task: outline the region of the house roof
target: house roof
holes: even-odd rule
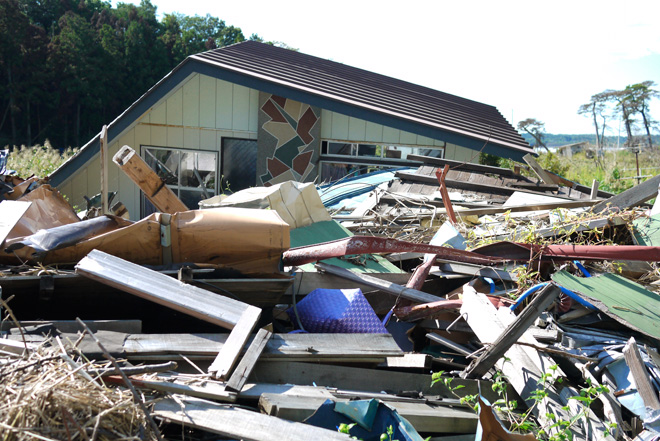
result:
[[[531,147],[495,107],[389,77],[306,54],[254,41],[247,41],[190,56],[150,89],[126,110],[108,125],[108,140],[113,140],[191,74],[198,73],[285,97],[347,115],[491,154],[520,161],[525,154],[534,152]],[[73,157],[50,175],[52,185],[58,185],[92,158],[99,149],[99,135],[91,140]]]

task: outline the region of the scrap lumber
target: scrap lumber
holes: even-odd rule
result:
[[[523,311],[488,348],[461,373],[462,378],[484,376],[495,364],[522,335],[533,323],[539,315],[553,303],[558,296],[561,290],[553,282],[542,289],[527,307]]]
[[[159,212],[172,214],[183,211],[189,210],[184,204],[165,183],[131,147],[125,145],[114,155],[113,160],[124,172],[142,191],[147,198],[156,208]]]
[[[634,337],[631,337],[626,344],[623,349],[625,361],[631,371],[635,385],[646,407],[656,410],[660,409],[660,402],[657,392],[650,381],[649,374],[647,370]]]
[[[217,383],[205,382],[204,385],[184,384],[171,381],[170,377],[157,377],[163,381],[146,380],[131,378],[131,382],[135,388],[152,390],[174,394],[179,394],[199,398],[225,402],[235,402],[237,397],[236,392],[226,390],[225,386]],[[121,385],[124,383],[120,376],[107,376],[102,379],[106,382]]]
[[[660,174],[642,183],[608,199],[602,201],[593,207],[593,212],[598,213],[608,210],[612,211],[617,210],[621,211],[636,206],[653,198],[658,194],[658,188],[660,184]]]
[[[229,374],[250,334],[256,325],[261,313],[261,309],[230,298],[224,297],[184,283],[167,276],[94,249],[76,265],[76,272],[83,275],[121,290],[222,327],[232,330],[223,348],[218,354],[212,372],[224,379]]]
[[[536,203],[527,205],[503,206],[491,206],[475,208],[460,208],[461,202],[456,203],[460,207],[454,207],[455,214],[459,217],[494,215],[503,214],[508,211],[512,213],[517,212],[522,212],[546,210],[552,210],[558,208],[578,208],[587,207],[598,204],[601,200],[590,200],[584,199],[582,200],[569,200],[558,202]],[[445,214],[445,209],[437,209],[436,213]]]
[[[231,391],[240,391],[248,378],[272,334],[272,333],[265,329],[260,329],[250,344],[245,354],[234,371],[234,372],[227,382],[226,388]]]
[[[273,334],[267,343],[259,360],[278,360],[316,362],[355,362],[376,363],[383,362],[388,357],[402,356],[403,353],[390,334],[322,334],[301,333],[297,334]],[[180,360],[182,355],[194,360],[212,360],[222,350],[228,339],[228,333],[216,334],[149,334],[129,335],[125,338],[123,346],[126,356],[130,360]]]
[[[359,282],[380,290],[415,302],[424,303],[434,302],[443,300],[442,298],[414,289],[399,285],[364,274],[357,274],[347,269],[321,262],[315,265],[318,269],[354,282]]]
[[[199,399],[178,396],[177,400],[170,398],[156,402],[152,414],[168,421],[179,422],[184,426],[204,430],[234,439],[241,439],[257,441],[271,441],[275,439],[282,441],[337,440],[348,440],[350,436],[338,432],[300,423],[293,422],[237,407],[230,407]]]
[[[547,193],[527,189],[502,186],[496,186],[465,181],[445,179],[447,187],[456,189],[482,192],[495,195],[503,195],[508,196],[517,191],[530,194],[543,195],[547,196]],[[398,171],[394,175],[403,180],[407,180],[427,184],[437,184],[437,179],[430,176],[407,172]],[[552,194],[553,197],[569,200],[575,199],[564,195]]]
[[[432,385],[432,375],[426,374],[399,372],[390,370],[294,362],[282,360],[259,360],[247,384],[242,388],[241,397],[257,398],[262,393],[284,393],[283,388],[290,389],[292,385],[309,386],[314,385],[346,390],[376,393],[387,392],[392,394],[417,396],[421,393],[426,396],[437,396],[448,399],[457,397],[441,382]],[[461,386],[459,394],[476,394],[481,393],[491,402],[498,399],[497,393],[493,392],[490,381],[454,378],[451,386]],[[509,387],[508,395],[516,400],[516,391]]]
[[[561,182],[554,176],[549,173],[541,167],[532,155],[528,153],[523,158],[523,159],[539,178],[543,182],[546,184],[557,185]]]
[[[484,165],[474,163],[452,160],[443,158],[439,158],[420,155],[408,155],[406,159],[410,160],[423,162],[424,164],[442,167],[442,166],[449,165],[452,170],[473,171],[497,175],[505,177],[518,178],[522,176],[513,170],[506,168]]]
[[[429,404],[420,400],[408,402],[387,401],[387,405],[395,410],[404,418],[409,421],[418,432],[431,433],[475,433],[478,417],[471,409],[446,405]],[[328,398],[322,395],[316,396],[302,396],[264,393],[259,400],[259,407],[267,414],[293,421],[302,421],[312,415]],[[337,402],[350,400],[333,397],[333,401]]]
[[[506,359],[498,360],[498,367],[521,397],[531,406],[535,403],[529,396],[538,388],[538,381],[545,372],[550,372],[549,367],[555,364],[551,358],[539,353],[531,348],[519,345],[512,345],[506,353]],[[481,341],[485,343],[490,342],[506,330],[507,324],[513,321],[512,312],[507,308],[501,308],[497,310],[483,294],[479,294],[467,284],[464,288],[463,299],[464,303],[461,312],[470,326]],[[541,424],[550,426],[554,422],[547,416],[554,413],[559,419],[569,420],[580,411],[573,410],[571,414],[563,409],[570,401],[562,389],[563,396],[551,386],[547,389],[548,396],[533,407],[532,411]],[[615,440],[611,435],[605,436],[606,430],[605,425],[594,417],[593,412],[587,410],[589,427],[584,431],[579,427],[575,427],[574,433],[576,437],[586,439]],[[537,342],[528,334],[523,334],[523,339],[530,343]],[[551,434],[558,429],[550,429]]]

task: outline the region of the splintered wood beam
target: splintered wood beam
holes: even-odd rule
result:
[[[602,201],[593,208],[594,213],[599,213],[609,209],[609,210],[620,211],[640,204],[649,200],[657,195],[660,182],[660,175],[656,175],[655,177],[651,178],[644,182],[623,192]]]
[[[260,316],[261,310],[255,307],[251,307],[252,309],[246,310],[228,337],[222,348],[208,370],[215,378],[224,379],[228,379],[234,365],[256,326]]]
[[[226,385],[226,388],[231,391],[240,392],[246,382],[261,354],[265,348],[268,341],[273,334],[265,329],[260,329],[255,337],[250,344],[245,354],[242,358]]]
[[[528,153],[522,158],[527,164],[544,183],[550,185],[557,185],[561,182],[558,179],[541,167],[536,160],[532,155]]]
[[[469,378],[480,377],[487,373],[495,364],[525,332],[542,312],[549,307],[558,296],[561,290],[553,282],[541,290],[527,307],[523,311],[499,336],[488,348],[485,352],[470,364],[461,375],[464,378]]]
[[[216,403],[186,397],[175,400],[171,398],[159,401],[154,406],[153,415],[169,421],[178,422],[184,427],[201,429],[233,439],[241,439],[257,441],[271,441],[276,438],[284,441],[337,440],[345,441],[350,438],[346,434],[301,423],[293,422],[238,407],[228,407]]]
[[[243,347],[256,325],[261,313],[261,309],[181,282],[173,278],[97,250],[93,250],[76,265],[76,272],[92,279],[137,296],[197,318],[232,330],[216,359],[215,372],[223,378],[227,376],[236,362]]]
[[[387,281],[383,280],[364,274],[358,274],[346,269],[334,265],[323,263],[319,263],[315,265],[317,269],[353,282],[361,283],[391,294],[396,295],[414,302],[423,303],[428,303],[445,300],[445,299],[414,289],[403,286]]]
[[[649,407],[655,410],[660,409],[660,402],[658,395],[649,378],[650,376],[647,370],[634,337],[630,337],[623,350],[625,361],[631,371],[635,385],[646,407]]]
[[[114,155],[113,160],[122,170],[143,192],[147,198],[156,208],[160,212],[172,214],[183,211],[189,210],[186,206],[165,183],[131,147],[125,145]]]

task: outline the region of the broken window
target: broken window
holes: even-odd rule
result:
[[[321,178],[322,182],[334,181],[348,175],[353,176],[372,172],[378,170],[402,165],[410,154],[442,158],[444,154],[444,147],[414,147],[398,145],[367,144],[326,141],[322,141],[321,150]]]
[[[217,192],[217,170],[218,156],[217,152],[207,151],[199,151],[142,146],[142,154],[146,163],[154,170],[165,183],[189,209],[198,209],[198,201],[214,196]],[[143,197],[142,205],[143,209],[143,216],[153,213],[155,209],[151,203]]]
[[[222,180],[221,187],[224,192],[234,192],[248,188],[256,185],[257,142],[256,140],[229,138],[222,138]]]

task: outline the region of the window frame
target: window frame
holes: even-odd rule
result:
[[[181,198],[181,190],[188,191],[198,191],[202,197],[200,200],[204,199],[204,191],[199,187],[192,187],[181,185],[181,161],[184,153],[198,153],[213,154],[215,158],[215,167],[213,171],[215,175],[215,183],[213,189],[213,195],[208,195],[211,197],[218,194],[219,185],[218,172],[220,168],[220,164],[221,156],[218,151],[201,149],[191,149],[175,147],[167,147],[152,145],[140,145],[140,150],[141,158],[148,164],[149,160],[147,150],[156,150],[174,152],[179,152],[179,161],[176,174],[177,178],[177,185],[166,184],[175,194],[177,197]],[[147,212],[147,202],[149,202],[143,192],[141,192],[140,210],[142,215],[141,217],[145,217]],[[208,190],[212,190],[205,187],[203,187]]]

